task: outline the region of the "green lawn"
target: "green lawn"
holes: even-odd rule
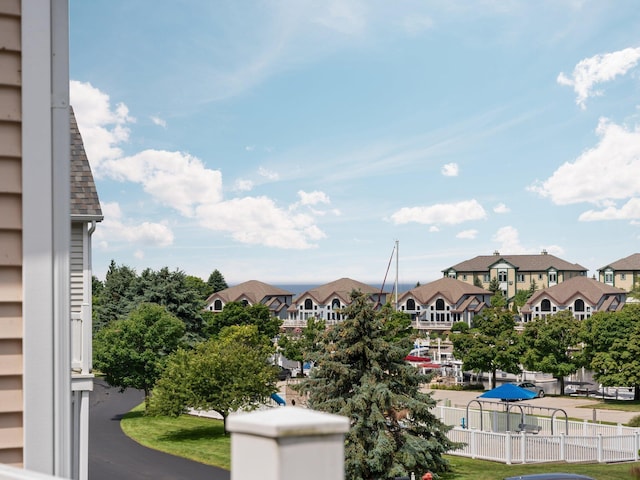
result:
[[[640,412],[640,402],[636,401],[620,400],[604,399],[606,400],[599,399],[598,403],[592,403],[588,405],[581,405],[580,408],[588,408],[592,409],[594,408],[604,410],[616,410],[630,412]]]
[[[172,454],[230,470],[230,436],[224,436],[222,421],[186,415],[177,418],[144,416],[143,404],[126,415],[120,423],[125,434],[142,445]],[[559,471],[585,474],[599,480],[629,480],[633,478],[630,472],[633,466],[640,468],[640,463],[610,464],[543,464],[509,465],[455,456],[446,456],[453,468],[452,472],[443,475],[443,480],[499,480],[512,475]],[[416,478],[420,478],[424,472],[416,472]]]

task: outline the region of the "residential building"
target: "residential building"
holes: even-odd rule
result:
[[[251,280],[214,293],[207,298],[206,303],[206,309],[215,312],[221,312],[226,304],[232,302],[242,303],[246,305],[250,305],[263,304],[267,306],[273,315],[284,320],[287,316],[287,310],[292,303],[293,293],[257,280]]]
[[[71,195],[71,163],[68,49],[68,2],[49,0],[3,0],[0,4],[0,252],[0,415],[0,462],[32,471],[67,478],[86,478],[87,460],[80,445],[86,441],[87,424],[81,424],[86,417],[87,398],[91,385],[89,368],[90,342],[79,345],[80,351],[72,348],[71,319],[79,310],[81,321],[86,318],[87,304],[90,318],[90,249],[88,245],[93,223],[101,217],[100,211],[83,204],[82,188]],[[72,237],[76,250],[72,257]],[[72,381],[72,354],[74,372]]]
[[[577,276],[558,284],[535,292],[521,309],[522,318],[525,322],[555,314],[564,310],[570,310],[576,318],[582,320],[598,312],[620,311],[626,302],[626,291],[584,276]]]
[[[402,294],[398,300],[398,309],[411,316],[413,328],[420,330],[449,330],[454,322],[466,322],[471,328],[474,317],[490,304],[491,291],[489,291],[450,277],[443,278],[414,288]]]
[[[500,289],[510,302],[518,290],[529,290],[533,284],[538,289],[554,286],[576,276],[587,276],[587,269],[579,264],[571,263],[548,253],[544,249],[539,255],[502,255],[497,251],[492,255],[478,256],[455,265],[443,270],[444,276],[457,279],[470,284],[479,286],[488,290],[492,279],[497,279]]]
[[[284,328],[304,327],[310,317],[325,321],[327,325],[334,324],[343,319],[341,310],[350,304],[352,291],[359,291],[367,295],[370,301],[376,305],[382,305],[386,303],[388,293],[370,285],[348,278],[342,278],[306,291],[297,296],[288,311],[288,319],[283,323]]]
[[[598,271],[598,280],[608,285],[621,288],[628,292],[639,286],[640,278],[640,253],[636,253],[618,260],[608,265],[601,267]]]

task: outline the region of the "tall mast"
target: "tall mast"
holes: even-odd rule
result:
[[[400,241],[396,240],[396,271],[395,286],[394,291],[395,289],[395,306],[396,312],[398,309],[398,286],[399,264],[399,242]]]

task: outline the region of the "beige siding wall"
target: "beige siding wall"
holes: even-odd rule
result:
[[[23,405],[22,382],[23,365],[22,344],[22,234],[21,159],[21,85],[20,81],[21,63],[21,33],[20,0],[0,0],[0,7],[0,463],[23,465]]]
[[[84,299],[84,287],[83,283],[84,271],[83,246],[84,236],[83,234],[86,227],[83,223],[73,222],[71,230],[70,272],[71,276],[71,283],[70,287],[71,295],[71,312],[80,312],[83,301],[89,301]]]

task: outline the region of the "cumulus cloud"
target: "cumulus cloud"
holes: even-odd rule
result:
[[[161,118],[156,116],[151,116],[150,118],[151,120],[154,124],[162,127],[165,128],[167,127],[167,122]]]
[[[317,246],[315,242],[327,236],[315,225],[313,216],[306,214],[292,214],[289,210],[278,207],[272,199],[262,196],[238,198],[216,204],[202,205],[197,208],[197,213],[201,225],[212,230],[227,232],[236,240],[248,244],[258,244],[273,247],[289,249],[305,249]]]
[[[598,205],[609,204],[613,201],[632,198],[640,195],[640,128],[631,129],[613,123],[606,119],[601,119],[596,131],[600,139],[599,143],[579,156],[575,161],[563,163],[547,180],[533,184],[527,189],[560,205],[580,203],[592,203]]]
[[[557,76],[557,82],[562,85],[571,86],[577,95],[576,102],[582,109],[586,108],[585,102],[589,97],[601,95],[600,91],[594,90],[595,86],[601,83],[610,81],[614,79],[618,76],[626,74],[629,70],[635,67],[640,59],[640,47],[638,48],[627,48],[619,51],[598,55],[581,60],[575,67],[570,78],[562,72]]]
[[[477,237],[478,231],[474,229],[468,229],[470,230],[465,230],[460,232],[456,234],[456,238],[461,239],[474,239]]]
[[[553,255],[563,255],[565,250],[561,247],[556,245],[550,245],[534,248],[523,246],[519,237],[519,231],[515,228],[511,226],[506,226],[497,230],[495,234],[493,235],[492,240],[498,244],[497,250],[503,254],[507,255],[528,254],[537,254],[544,250]]]
[[[239,179],[235,181],[233,189],[238,192],[249,191],[253,189],[254,185],[252,181],[243,179]]]
[[[184,217],[197,219],[201,227],[229,233],[238,242],[282,248],[302,249],[315,247],[326,235],[315,223],[316,217],[323,213],[308,208],[304,214],[291,212],[291,208],[282,208],[268,197],[252,197],[223,199],[222,172],[207,167],[200,159],[183,152],[148,149],[128,156],[123,155],[120,145],[129,140],[130,131],[127,125],[134,121],[124,103],[112,107],[109,96],[87,83],[73,81],[72,88],[76,116],[88,156],[97,179],[104,178],[141,185],[143,191],[160,204],[175,210]],[[95,240],[106,249],[110,238],[142,245],[167,246],[173,244],[173,233],[165,224],[149,222],[133,225],[124,221],[119,205],[106,202],[105,219]],[[300,205],[310,206],[329,203],[329,198],[322,192],[309,192],[299,191]],[[251,190],[253,183],[247,180],[237,180],[234,187],[238,191]],[[270,180],[278,180],[278,174],[261,167],[257,174]]]
[[[106,249],[117,248],[119,244],[124,242],[151,247],[166,247],[172,245],[174,240],[174,234],[166,224],[149,222],[145,221],[138,224],[124,220],[120,205],[116,202],[105,202],[101,205],[104,215],[104,220],[94,234],[94,239],[96,244],[99,248]]]
[[[494,213],[500,214],[509,213],[510,211],[510,209],[503,203],[498,203],[493,209]]]
[[[93,173],[98,179],[104,174],[102,166],[106,160],[119,158],[123,153],[119,145],[129,140],[130,130],[127,125],[136,121],[129,114],[128,108],[123,103],[119,103],[112,109],[109,95],[94,87],[90,83],[71,80],[70,85],[70,98],[83,139],[86,152],[92,166]]]
[[[435,204],[430,206],[408,207],[404,207],[392,214],[391,219],[395,224],[417,223],[426,224],[447,224],[452,225],[474,220],[481,220],[486,218],[487,214],[483,207],[474,199],[471,200],[447,204]]]
[[[441,169],[441,172],[443,176],[453,177],[458,176],[459,172],[459,166],[455,163],[450,163],[443,165]]]
[[[610,206],[599,211],[593,210],[589,210],[583,213],[579,217],[579,221],[621,220],[635,220],[640,219],[640,198],[632,198],[620,208],[616,208],[615,206]]]
[[[306,192],[301,190],[297,192],[300,199],[300,205],[315,205],[319,203],[328,204],[330,203],[329,197],[325,193],[320,191]]]

